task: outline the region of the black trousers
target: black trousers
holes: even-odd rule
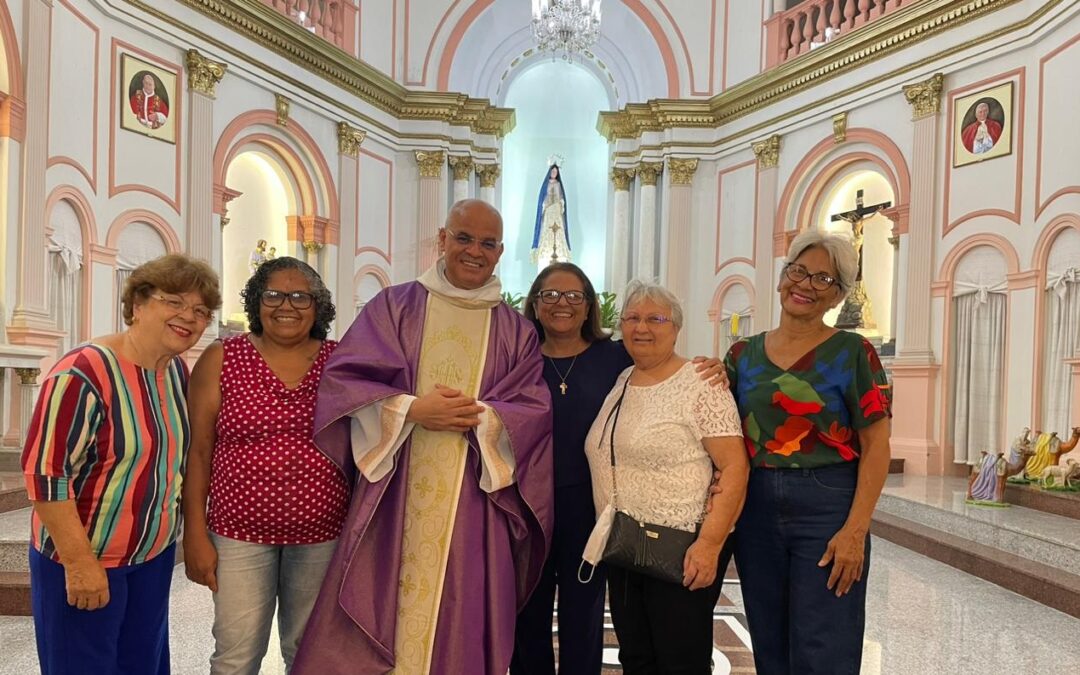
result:
[[[588,584],[582,584],[577,579],[581,556],[596,519],[590,483],[555,488],[555,519],[552,547],[536,589],[518,616],[515,634],[515,648],[510,669],[511,675],[554,675],[556,671],[552,634],[552,623],[555,598],[558,593],[558,613],[559,675],[598,675],[601,670],[603,642],[603,622],[605,579],[603,566],[599,567]]]
[[[626,675],[709,675],[712,671],[713,631],[714,625],[713,612],[721,592],[723,578],[732,556],[732,546],[729,540],[721,551],[716,580],[707,588],[691,591],[681,585],[662,581],[631,571],[613,566],[608,567],[611,615],[619,644],[619,658]]]
[[[746,502],[736,530],[736,558],[758,675],[853,675],[860,671],[863,642],[867,580],[870,558],[870,538],[866,538],[863,578],[839,599],[826,587],[832,566],[817,566],[832,536],[842,527],[849,514],[857,483],[858,464],[852,463],[816,469],[753,469],[750,477]]]

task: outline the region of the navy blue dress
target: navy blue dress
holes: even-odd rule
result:
[[[518,617],[511,675],[552,675],[556,672],[552,635],[552,622],[556,590],[558,594],[559,675],[599,675],[602,663],[605,578],[601,567],[587,585],[577,580],[582,551],[596,520],[589,468],[584,449],[585,439],[606,397],[621,372],[633,363],[621,342],[605,340],[593,343],[577,357],[555,358],[545,357],[543,376],[552,393],[555,497],[555,520],[552,547],[538,586]],[[566,393],[559,388],[565,379]]]

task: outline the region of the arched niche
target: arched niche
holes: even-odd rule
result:
[[[360,313],[364,306],[368,302],[382,290],[391,285],[390,278],[382,268],[372,265],[367,265],[357,270],[354,276],[353,310],[355,315]],[[340,313],[343,308],[338,308]]]
[[[117,251],[114,290],[114,312],[117,332],[122,331],[125,327],[122,312],[121,298],[128,278],[136,267],[171,252],[168,243],[154,222],[136,219],[123,224],[115,238],[115,247]]]
[[[1047,246],[1040,276],[1042,282],[1037,300],[1037,314],[1040,318],[1040,341],[1036,346],[1036,366],[1040,368],[1038,417],[1041,428],[1047,432],[1057,431],[1060,438],[1068,438],[1071,427],[1080,425],[1080,419],[1072,418],[1073,401],[1080,393],[1073,390],[1072,371],[1069,360],[1080,358],[1080,220],[1069,222],[1062,219]]]
[[[562,155],[561,170],[567,205],[567,223],[572,261],[582,267],[598,290],[605,290],[608,151],[607,141],[594,130],[598,112],[607,106],[607,91],[592,72],[576,64],[549,60],[522,72],[509,87],[506,104],[515,109],[517,123],[514,132],[504,140],[501,209],[503,215],[505,249],[500,262],[500,276],[506,290],[515,293],[526,293],[538,271],[531,254],[539,191],[547,175],[549,155]],[[552,91],[573,92],[573,96],[552,96]]]
[[[756,300],[752,282],[747,278],[740,275],[733,275],[724,279],[715,292],[712,305],[709,311],[709,320],[714,323],[713,352],[714,356],[722,357],[736,340],[753,335],[755,330],[754,309]],[[739,317],[736,323],[732,321],[735,315]]]
[[[870,336],[879,336],[884,342],[896,335],[894,303],[896,282],[896,249],[890,242],[896,225],[880,211],[864,218],[861,223],[862,235],[863,282],[870,302],[869,312],[871,319],[860,332]],[[858,191],[862,191],[863,206],[882,204],[896,205],[896,197],[888,178],[878,171],[876,165],[867,160],[848,164],[825,184],[812,215],[812,222],[823,231],[842,234],[854,238],[852,223],[844,220],[833,220],[834,215],[850,212],[856,208]],[[842,304],[830,312],[825,319],[830,325],[834,324],[842,308]]]
[[[303,199],[296,176],[280,156],[262,146],[253,146],[233,158],[226,170],[226,186],[241,194],[229,203],[229,222],[222,232],[222,288],[223,294],[222,321],[236,330],[241,330],[246,323],[240,292],[253,271],[252,256],[258,242],[266,241],[265,252],[267,256],[299,255],[298,243],[289,240],[288,219],[303,211]]]
[[[87,338],[84,317],[90,310],[86,301],[87,278],[86,267],[89,263],[85,256],[86,246],[83,236],[85,224],[76,205],[66,199],[58,199],[49,210],[46,230],[48,293],[48,307],[57,331],[64,333],[59,346],[59,352],[64,353]]]
[[[947,272],[950,283],[947,313],[946,390],[946,446],[952,448],[952,463],[973,465],[979,462],[982,451],[1005,447],[1005,390],[1007,362],[1008,275],[1016,269],[1014,259],[989,239],[969,241],[949,256]]]

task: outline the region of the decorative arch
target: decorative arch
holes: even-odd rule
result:
[[[80,272],[81,290],[80,302],[84,308],[81,319],[80,333],[88,338],[91,334],[92,300],[92,274],[93,252],[97,247],[97,227],[93,210],[87,198],[76,187],[69,185],[61,185],[54,189],[47,198],[45,208],[46,224],[50,222],[53,210],[59,202],[66,201],[74,210],[78,219],[82,237],[82,254],[83,264]]]
[[[252,127],[264,126],[269,129],[283,130],[286,137],[300,146],[314,170],[314,177],[305,170],[304,175],[308,182],[308,193],[312,200],[312,209],[317,209],[320,203],[325,205],[326,214],[311,212],[299,215],[324,216],[336,227],[340,222],[340,208],[337,192],[331,171],[317,143],[301,125],[291,118],[284,127],[277,124],[277,113],[271,110],[254,110],[239,115],[226,127],[218,141],[214,152],[212,178],[214,186],[225,186],[225,174],[242,134]],[[253,138],[270,147],[282,158],[286,154],[280,150],[289,146],[281,139],[264,131],[245,134],[244,138]],[[289,148],[290,159],[300,166],[305,166],[299,155]],[[321,196],[323,201],[318,200],[317,196]],[[298,184],[301,176],[297,174]]]
[[[117,250],[120,236],[125,227],[134,222],[144,222],[151,226],[157,232],[164,242],[168,253],[179,253],[182,249],[179,239],[170,225],[155,212],[143,209],[133,209],[122,212],[112,223],[107,233],[106,246]]]
[[[640,0],[622,0],[623,5],[639,18],[652,36],[661,54],[668,81],[668,98],[678,98],[680,94],[680,78],[674,50],[658,19],[648,10]],[[451,68],[457,51],[466,33],[479,16],[492,4],[495,0],[476,0],[465,11],[451,29],[440,59],[437,80],[437,90],[448,91]],[[427,65],[445,23],[457,4],[457,0],[442,17],[430,44],[424,66],[422,79],[426,80]],[[689,70],[689,60],[685,65]]]
[[[721,339],[720,331],[721,327],[723,302],[727,294],[736,286],[741,286],[745,289],[751,306],[756,306],[756,294],[753,282],[745,276],[736,274],[727,276],[718,286],[714,293],[707,315],[709,320],[713,325],[713,354],[719,358]]]
[[[1042,400],[1044,375],[1043,349],[1045,342],[1046,306],[1044,289],[1046,288],[1049,256],[1057,237],[1063,232],[1071,228],[1080,232],[1080,214],[1062,214],[1050,221],[1040,234],[1032,256],[1031,268],[1036,271],[1034,359],[1036,366],[1033,379],[1032,420],[1040,424],[1046,421],[1042,419]],[[1080,390],[1073,395],[1080,397]]]
[[[1011,242],[997,234],[984,232],[969,236],[954,246],[945,257],[939,272],[938,281],[947,283],[947,297],[951,297],[952,285],[957,265],[963,256],[969,251],[980,246],[990,246],[998,250],[1004,257],[1010,275],[1018,274],[1020,270],[1019,257]]]
[[[375,265],[369,264],[363,266],[356,270],[353,279],[353,290],[357,287],[359,283],[364,277],[369,275],[375,278],[384,289],[392,285],[390,278],[386,271],[382,267]]]
[[[299,214],[304,215],[314,215],[318,209],[315,182],[301,158],[290,146],[274,136],[265,133],[255,132],[237,139],[232,145],[225,159],[224,165],[226,174],[229,167],[237,156],[249,151],[260,150],[268,152],[281,168],[289,174],[290,181],[297,191]],[[224,184],[224,177],[220,184]]]
[[[784,251],[784,237],[791,212],[794,206],[798,219],[794,231],[801,230],[806,210],[813,207],[828,181],[850,164],[861,161],[869,161],[881,168],[893,191],[895,198],[895,207],[900,214],[906,214],[910,199],[911,187],[910,172],[902,152],[889,137],[873,129],[856,128],[847,130],[847,144],[861,142],[878,149],[885,157],[864,151],[854,150],[845,150],[844,146],[837,146],[832,136],[828,136],[815,145],[797,165],[786,185],[780,199],[774,227],[774,255],[782,255]],[[808,184],[798,204],[794,204],[796,192],[803,184]],[[822,169],[811,174],[822,161],[835,154],[834,159]],[[906,231],[906,223],[896,223],[899,231]]]
[[[0,7],[0,36],[3,40],[9,86],[10,91],[6,92],[8,96],[21,100],[25,98],[21,60],[19,45],[13,22],[7,7],[7,3],[2,3]]]

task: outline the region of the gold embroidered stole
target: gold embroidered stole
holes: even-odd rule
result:
[[[466,462],[467,443],[464,435],[457,432],[438,432],[416,427],[411,436],[395,641],[395,673],[402,675],[421,675],[429,672],[452,534]],[[478,396],[487,350],[490,308],[467,308],[429,292],[418,372],[416,396],[422,396],[442,384],[474,397]]]

